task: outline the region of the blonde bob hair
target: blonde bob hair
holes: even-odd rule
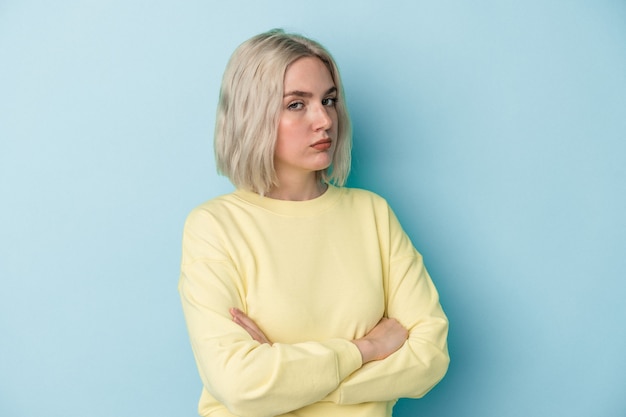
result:
[[[303,57],[317,57],[325,64],[331,75],[338,93],[336,108],[338,119],[337,145],[330,167],[317,173],[319,180],[341,186],[345,184],[350,170],[351,158],[351,125],[338,68],[330,53],[318,43],[300,35],[286,33],[278,28],[253,37],[242,44],[235,50],[228,63],[223,76],[217,112],[214,141],[217,168],[219,173],[228,177],[235,186],[264,195],[278,183],[274,167],[274,155],[278,124],[282,108],[285,73],[290,64]]]

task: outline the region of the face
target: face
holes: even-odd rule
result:
[[[324,63],[316,57],[304,57],[293,62],[286,71],[284,78],[284,90],[283,103],[279,121],[274,161],[275,169],[279,179],[297,176],[315,178],[315,172],[328,168],[331,163],[336,145],[338,120],[335,105],[338,93],[330,73]]]

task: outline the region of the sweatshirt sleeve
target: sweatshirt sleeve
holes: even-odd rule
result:
[[[401,227],[393,212],[389,208],[389,250],[388,265],[385,278],[386,316],[398,320],[409,332],[408,340],[399,350],[384,360],[370,362],[344,380],[337,389],[325,399],[340,404],[354,404],[369,401],[386,401],[401,398],[421,398],[441,380],[447,371],[449,360],[447,345],[448,322],[439,301],[438,293],[424,265],[422,257],[415,249],[410,240]]]
[[[212,220],[207,212],[196,210],[188,217],[183,238],[183,254],[179,290],[192,347],[200,375],[206,390],[235,415],[246,417],[278,415],[318,401],[337,388],[340,382],[361,366],[361,356],[355,345],[349,341],[341,339],[293,344],[261,344],[253,340],[246,331],[232,321],[228,309],[235,306],[245,312],[245,286],[219,242],[219,233],[214,234],[211,228]]]

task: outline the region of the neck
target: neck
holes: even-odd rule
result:
[[[281,180],[278,185],[274,186],[266,195],[267,197],[275,199],[293,201],[302,201],[314,199],[322,195],[327,190],[327,184],[323,183],[315,176],[313,180],[309,179],[305,181],[287,181]]]

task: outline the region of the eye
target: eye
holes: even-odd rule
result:
[[[330,97],[328,98],[324,98],[322,101],[322,105],[329,107],[334,107],[336,104],[338,100],[336,97]]]
[[[303,108],[304,104],[305,103],[299,102],[292,102],[287,105],[287,109],[290,110],[299,110]]]

